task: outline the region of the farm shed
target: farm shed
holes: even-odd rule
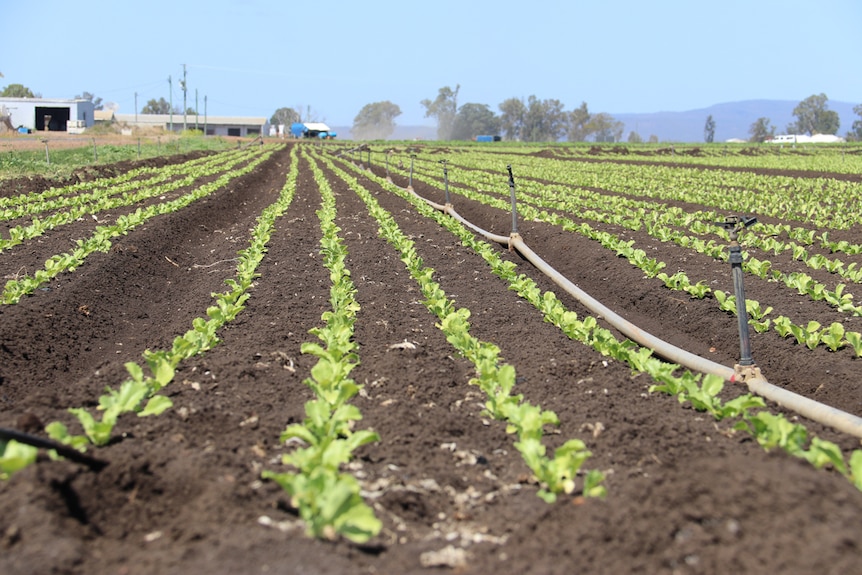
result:
[[[93,125],[95,108],[93,102],[83,99],[8,98],[3,96],[0,100],[0,106],[4,107],[10,115],[12,124],[16,128],[20,126],[35,131],[56,131],[79,130]]]
[[[106,109],[102,110],[95,110],[94,115],[95,123],[97,124],[104,123],[109,124],[115,122],[115,112],[110,109]]]
[[[207,116],[197,115],[197,129],[202,130],[206,129],[206,135],[246,137],[267,134],[269,130],[269,121],[263,117]],[[131,126],[142,128],[159,128],[170,132],[172,120],[173,131],[178,132],[183,130],[183,114],[174,114],[171,121],[171,114],[115,114],[115,121]],[[186,128],[195,129],[196,116],[190,113],[186,118]]]

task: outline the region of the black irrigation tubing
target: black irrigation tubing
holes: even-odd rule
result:
[[[82,464],[88,467],[94,471],[100,471],[109,464],[109,462],[89,456],[71,447],[52,440],[22,432],[17,430],[0,427],[0,440],[7,441],[13,440],[20,443],[29,445],[33,447],[54,450],[59,455],[74,462]]]

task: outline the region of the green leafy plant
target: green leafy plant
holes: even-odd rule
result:
[[[709,287],[703,279],[695,284],[690,284],[684,288],[693,298],[702,299],[713,290]]]
[[[375,516],[373,510],[364,502],[359,494],[360,487],[356,479],[348,474],[340,474],[327,467],[320,466],[305,474],[279,473],[264,471],[261,477],[273,480],[287,492],[291,494],[291,505],[299,511],[300,517],[304,520],[308,536],[333,540],[339,534],[356,543],[365,543],[380,531],[382,524]]]
[[[820,329],[821,325],[819,322],[812,320],[808,322],[807,326],[801,326],[793,324],[789,326],[790,331],[794,336],[799,344],[805,344],[809,349],[813,350],[820,343],[821,335]]]
[[[845,331],[845,340],[853,349],[856,357],[862,357],[862,333],[858,332],[850,331]]]
[[[792,334],[791,327],[793,325],[789,317],[783,316],[779,316],[774,319],[773,325],[775,329],[781,337],[786,337]]]
[[[829,327],[824,329],[820,335],[820,341],[826,345],[833,352],[838,351],[845,343],[845,328],[840,322],[833,322]]]
[[[0,440],[0,480],[6,480],[15,473],[25,468],[36,461],[38,449],[14,440]]]
[[[713,290],[713,294],[719,304],[721,310],[735,315],[737,314],[735,295],[730,295],[721,290]]]

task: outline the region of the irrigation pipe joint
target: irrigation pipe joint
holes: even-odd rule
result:
[[[515,251],[515,244],[519,243],[523,243],[523,239],[518,232],[512,232],[509,236],[508,246],[508,250],[511,252]]]
[[[734,367],[734,374],[731,380],[734,383],[740,383],[747,384],[751,381],[756,379],[759,380],[765,380],[762,375],[760,369],[755,365],[744,365],[736,364]]]

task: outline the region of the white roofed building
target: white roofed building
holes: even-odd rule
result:
[[[204,131],[206,135],[247,137],[268,134],[269,130],[269,122],[267,118],[259,117],[206,116],[200,115],[186,114],[185,119],[186,129],[196,129]],[[160,128],[167,131],[179,132],[183,130],[183,114],[142,114],[115,114],[114,119],[118,122],[131,127],[146,128]]]

